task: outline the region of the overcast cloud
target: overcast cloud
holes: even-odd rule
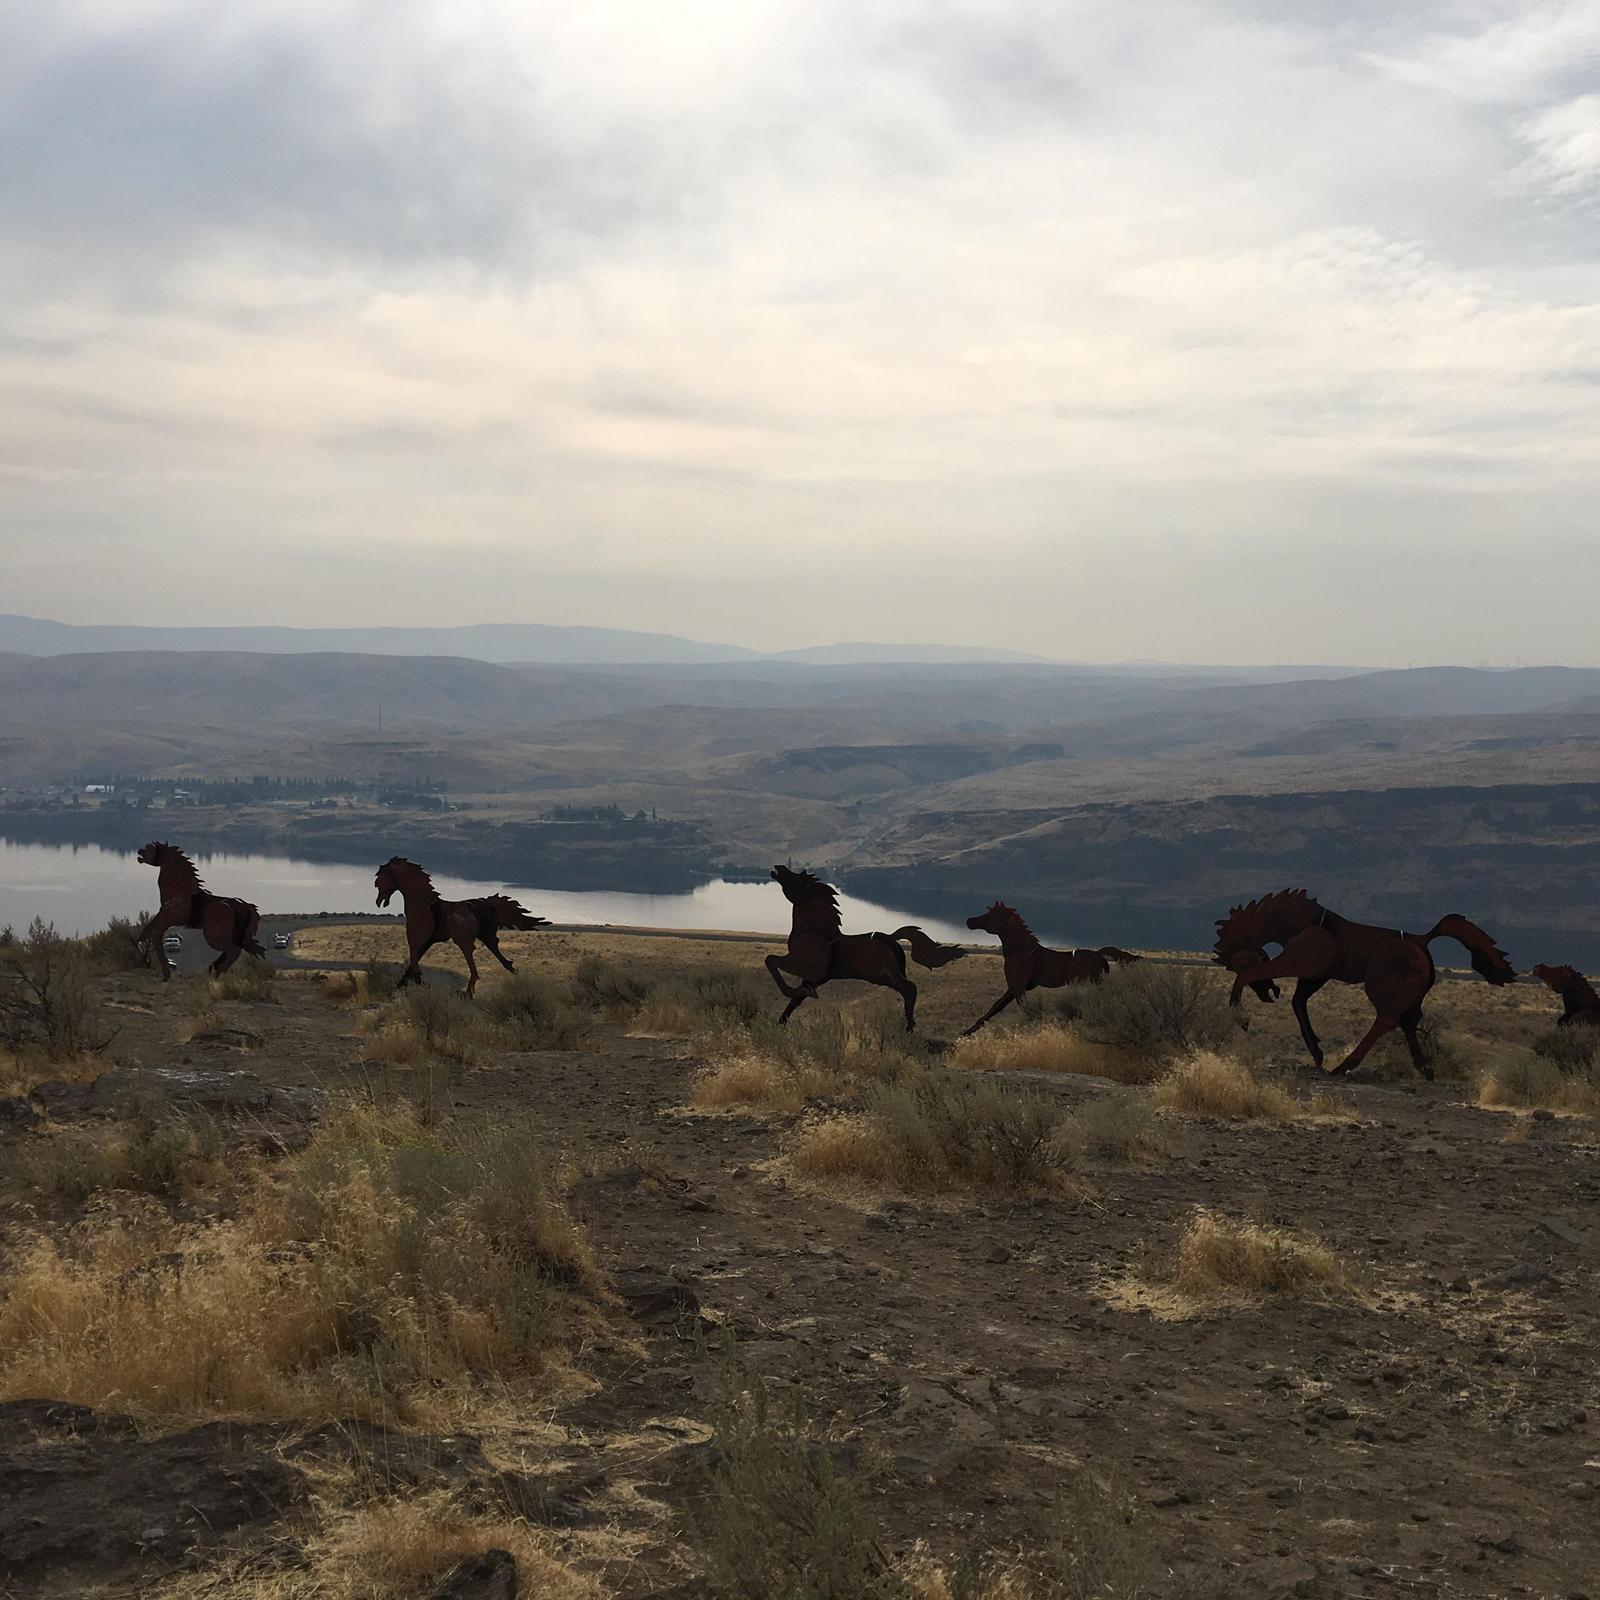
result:
[[[1088,659],[1600,662],[1600,4],[960,3],[519,4],[517,0],[56,0],[0,10],[0,607],[74,621],[388,623],[542,620],[645,627],[768,647],[865,637],[1001,644]]]

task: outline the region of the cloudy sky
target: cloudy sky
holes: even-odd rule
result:
[[[585,0],[55,0],[0,7],[0,608],[74,621],[392,623],[534,620],[640,627],[773,647],[857,637],[1012,645],[1068,658],[1363,662],[1600,660],[1600,2],[1079,3]]]

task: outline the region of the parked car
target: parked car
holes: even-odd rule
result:
[[[182,947],[182,938],[177,933],[169,932],[165,937],[163,942],[165,950],[169,952],[181,951]]]
[[[280,949],[285,949],[289,948],[292,935],[288,932],[279,932],[275,934],[273,941],[274,947]]]

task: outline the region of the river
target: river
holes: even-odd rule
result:
[[[156,873],[138,863],[134,854],[91,845],[66,846],[23,844],[0,839],[0,924],[21,931],[37,916],[64,934],[83,934],[104,926],[113,915],[131,916],[155,910]],[[435,885],[446,898],[463,898],[508,891],[535,912],[557,923],[787,933],[790,908],[775,883],[715,880],[687,893],[643,894],[602,891],[575,892],[434,874]],[[300,915],[370,913],[375,909],[372,866],[319,863],[257,853],[194,853],[208,888],[254,901],[265,914]],[[889,930],[916,921],[933,937],[945,940],[971,939],[969,932],[937,917],[922,916],[841,894],[844,925],[848,931]]]

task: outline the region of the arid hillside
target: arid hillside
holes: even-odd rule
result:
[[[79,948],[38,940],[0,950],[10,1045],[0,1068],[0,1591],[14,1596],[256,1600],[505,1596],[1130,1600],[1134,1597],[1573,1596],[1590,1587],[1596,1560],[1600,1203],[1593,1040],[1555,1030],[1548,991],[1447,979],[1429,1000],[1428,1083],[1386,1048],[1358,1082],[1310,1072],[1286,1007],[1252,1004],[1241,1032],[1214,969],[1143,963],[961,1044],[954,1037],[998,992],[999,961],[981,951],[921,979],[920,1031],[908,1038],[879,996],[823,995],[780,1032],[760,941],[591,934],[512,935],[519,977],[496,974],[468,1006],[450,961],[429,962],[430,986],[393,996],[397,928],[315,925],[296,934],[292,966],[157,984],[116,929]],[[1314,1003],[1331,1048],[1366,1026],[1360,995],[1339,989]]]

